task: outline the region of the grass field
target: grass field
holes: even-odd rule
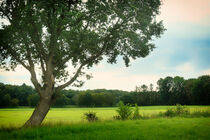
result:
[[[148,119],[131,120],[123,121],[117,121],[112,119],[113,116],[116,115],[116,108],[52,108],[49,112],[42,126],[41,127],[27,128],[20,128],[24,123],[30,116],[34,108],[10,108],[0,109],[0,139],[3,140],[11,139],[20,140],[34,139],[51,140],[65,139],[72,140],[117,140],[162,140],[206,140],[210,139],[210,117],[184,117],[175,117],[171,118],[163,117],[151,117]],[[144,107],[139,107],[139,111],[141,115],[146,116],[151,116],[156,115],[160,112],[164,112],[168,108],[170,108],[174,106],[148,106]],[[83,119],[83,112],[93,111],[96,112],[100,120],[97,122],[89,123]],[[210,110],[210,106],[187,106],[190,110],[190,112]]]
[[[46,126],[34,128],[26,128],[10,130],[5,129],[1,130],[0,128],[0,137],[2,140],[9,139],[23,140],[30,139],[55,140],[61,140],[66,139],[71,140],[139,140],[198,140],[208,140],[210,137],[210,118],[180,118],[174,117],[176,118],[158,118],[142,120],[114,121],[105,121],[93,123],[81,123],[69,125],[62,125]]]
[[[44,121],[44,123],[61,123],[59,122],[66,123],[70,123],[70,124],[74,123],[85,122],[83,118],[83,113],[85,112],[92,111],[97,112],[97,116],[98,116],[100,120],[111,120],[114,115],[116,115],[116,109],[115,107],[112,107],[108,108],[51,108]],[[25,121],[29,118],[33,111],[33,108],[6,108],[4,109],[0,109],[0,126],[8,127],[11,126],[19,126],[23,125]],[[160,112],[164,112],[167,108],[174,107],[172,106],[146,106],[142,107],[139,107],[140,113],[141,115],[145,116],[149,116],[157,114]],[[199,110],[209,110],[210,106],[186,106],[191,109],[190,110],[191,112]]]

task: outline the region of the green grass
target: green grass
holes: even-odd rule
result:
[[[163,140],[183,140],[198,140],[196,139],[205,140],[210,139],[210,119],[209,114],[204,115],[201,113],[206,113],[206,111],[210,109],[210,106],[187,106],[192,114],[194,113],[194,117],[175,117],[171,118],[163,117],[159,117],[147,119],[120,121],[112,120],[113,115],[117,115],[114,107],[106,108],[52,108],[49,112],[42,126],[33,128],[20,128],[24,123],[30,116],[34,108],[10,108],[0,109],[0,140],[13,139],[17,139],[21,140],[28,139],[36,139],[51,140],[56,139],[89,140],[108,140],[112,139],[117,140],[135,140],[139,139],[144,140],[154,140],[158,139]],[[146,106],[144,107],[139,107],[139,111],[141,115],[146,116],[153,116],[166,111],[166,109],[175,106]],[[83,112],[93,111],[96,112],[100,120],[98,122],[90,123],[83,119]]]
[[[110,107],[106,108],[51,108],[44,121],[44,123],[61,123],[59,122],[71,124],[74,123],[85,122],[83,115],[84,112],[92,111],[97,112],[97,116],[98,116],[100,120],[110,120],[115,115],[117,115],[115,110],[117,109],[114,107]],[[0,109],[0,126],[8,127],[13,126],[17,127],[23,125],[25,121],[29,118],[33,111],[33,108],[6,108],[4,109]],[[150,116],[158,114],[160,112],[165,112],[167,108],[174,107],[172,106],[145,106],[141,107],[140,105],[139,109],[140,114],[144,116]],[[209,110],[210,106],[186,106],[191,109],[189,110],[192,112],[196,111]]]
[[[29,139],[55,140],[61,139],[76,140],[112,140],[110,139],[117,140],[135,140],[139,139],[144,140],[183,140],[181,139],[188,140],[206,140],[210,138],[210,132],[209,134],[210,126],[210,118],[180,118],[174,117],[176,118],[159,118],[142,120],[114,121],[105,121],[93,123],[82,123],[67,125],[63,125],[45,126],[34,128],[27,128],[8,130],[10,129],[0,129],[0,139],[18,139],[22,140]]]

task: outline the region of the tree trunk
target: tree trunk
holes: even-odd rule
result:
[[[37,126],[41,125],[41,124],[43,120],[47,114],[50,108],[52,100],[51,102],[51,98],[40,98],[40,100],[33,113],[29,119],[24,125],[24,127],[28,127]]]

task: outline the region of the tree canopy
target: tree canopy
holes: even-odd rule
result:
[[[32,81],[37,88],[44,85],[52,74],[54,79],[57,81],[62,81],[67,78],[70,80],[58,88],[63,88],[73,83],[74,79],[80,75],[82,67],[90,67],[94,64],[98,63],[106,56],[108,63],[116,63],[117,56],[121,55],[125,62],[126,66],[128,66],[131,58],[134,59],[147,56],[155,47],[153,43],[151,42],[154,37],[160,37],[164,30],[162,22],[156,22],[156,17],[159,13],[159,9],[161,4],[160,0],[140,0],[136,1],[130,0],[115,1],[109,0],[104,1],[90,0],[85,3],[79,0],[51,0],[47,1],[43,0],[4,0],[0,6],[0,16],[9,20],[10,24],[6,26],[6,24],[1,31],[1,42],[0,46],[1,54],[1,67],[14,68],[19,64],[20,64],[29,70],[34,80]],[[43,78],[42,76],[43,83],[41,85],[35,78],[35,66],[36,66],[42,69]],[[78,68],[74,75],[68,76],[69,73],[67,67],[69,62],[76,68]],[[48,72],[48,78],[47,76],[46,72]]]
[[[9,20],[9,25],[4,25],[0,32],[0,64],[1,68],[11,69],[15,69],[17,65],[21,65],[29,71],[31,75],[31,80],[40,97],[39,111],[32,113],[39,115],[40,109],[46,108],[41,111],[42,120],[45,116],[54,97],[63,89],[70,85],[80,86],[84,83],[78,79],[86,74],[83,68],[89,68],[106,58],[108,63],[116,63],[118,56],[122,56],[126,66],[129,66],[130,59],[134,59],[147,56],[155,47],[152,39],[160,37],[164,30],[162,22],[155,19],[159,12],[161,1],[159,0],[91,0],[86,1],[78,0],[4,0],[0,2],[0,17]],[[86,75],[88,80],[91,76]],[[41,74],[37,73],[39,69]]]

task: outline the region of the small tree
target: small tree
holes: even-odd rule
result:
[[[135,104],[135,107],[133,115],[133,119],[138,119],[142,116],[139,114],[139,109],[137,104]]]
[[[130,105],[129,104],[125,105],[124,104],[121,100],[118,105],[118,109],[116,110],[119,116],[120,117],[116,117],[122,119],[120,120],[125,120],[130,118],[132,114],[132,109]]]
[[[117,62],[117,56],[122,56],[125,63],[129,67],[130,59],[134,59],[147,56],[156,46],[151,41],[156,37],[160,37],[164,30],[162,23],[157,21],[156,17],[159,13],[161,2],[160,0],[97,0],[99,1],[91,0],[86,1],[78,0],[4,0],[0,2],[0,17],[8,20],[9,24],[4,26],[0,31],[0,64],[1,68],[10,69],[15,69],[17,65],[21,65],[30,72],[32,82],[40,98],[39,102],[30,118],[25,124],[25,126],[31,126],[40,125],[48,112],[50,107],[56,98],[60,91],[69,86],[82,86],[84,82],[79,78],[86,75],[87,80],[91,77],[84,72],[85,68],[90,68],[105,58],[107,58],[107,62],[112,64]],[[40,74],[36,74],[38,69]]]

